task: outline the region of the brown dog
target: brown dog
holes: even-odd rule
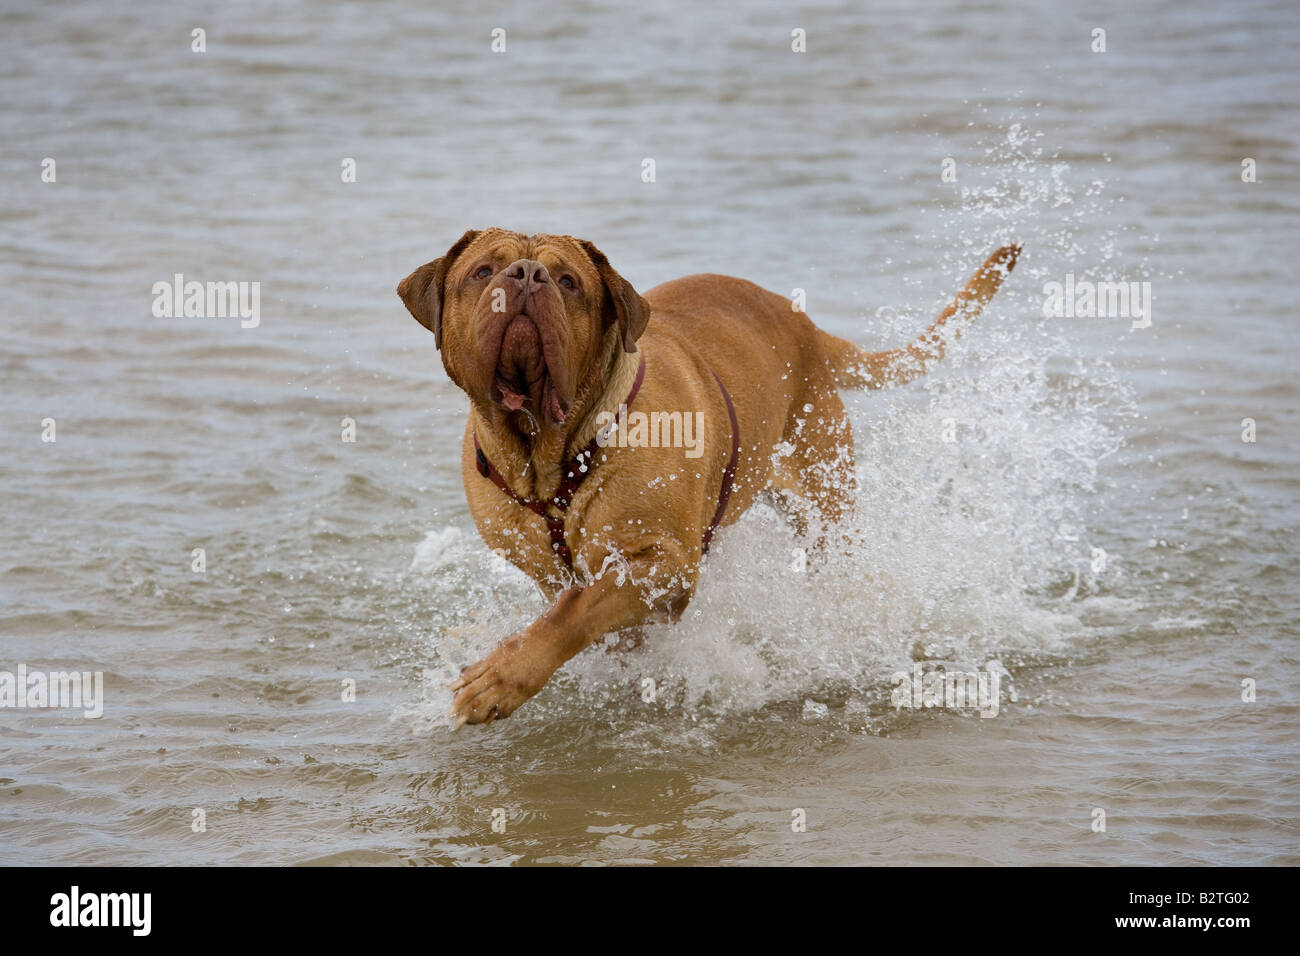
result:
[[[1020,246],[1004,246],[991,256],[921,338],[903,349],[872,353],[819,329],[787,299],[740,279],[706,273],[667,282],[640,296],[593,244],[567,236],[533,235],[492,229],[466,232],[445,255],[415,270],[396,290],[414,317],[434,333],[448,376],[471,398],[460,463],[468,502],[483,540],[534,579],[553,606],[452,683],[454,726],[506,717],[537,692],[564,662],[603,636],[661,618],[676,620],[691,599],[713,528],[733,522],[768,490],[802,528],[814,517],[833,524],[850,509],[855,478],[850,426],[836,387],[877,387],[911,381],[945,352],[940,327],[952,318],[973,319],[1015,264]]]

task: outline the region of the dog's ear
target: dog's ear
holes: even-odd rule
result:
[[[637,352],[636,342],[644,331],[651,313],[651,307],[637,292],[633,286],[612,267],[603,253],[594,244],[580,239],[581,245],[598,270],[604,289],[603,309],[606,323],[617,322],[625,351],[631,353]]]
[[[469,230],[441,257],[418,268],[398,284],[397,292],[412,315],[419,323],[434,333],[436,349],[441,349],[442,339],[442,309],[443,285],[448,271],[457,258],[481,232],[477,230]]]

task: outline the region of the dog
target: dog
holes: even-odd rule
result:
[[[538,692],[561,665],[603,636],[680,616],[693,594],[714,531],[737,520],[762,494],[770,494],[799,528],[835,526],[851,509],[855,480],[852,437],[838,388],[882,388],[914,380],[944,355],[945,333],[958,334],[993,296],[1018,259],[1020,245],[999,247],[918,340],[902,348],[873,353],[817,328],[790,300],[739,278],[704,273],[666,282],[641,295],[591,242],[564,235],[532,235],[494,228],[468,231],[443,255],[403,278],[396,291],[414,318],[433,333],[446,373],[471,401],[461,448],[461,472],[470,510],[483,541],[535,580],[551,607],[462,673],[453,684],[452,728],[507,717]],[[698,424],[690,452],[662,438],[687,419]],[[659,423],[635,442],[631,418]]]

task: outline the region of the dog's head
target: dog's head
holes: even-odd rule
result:
[[[650,315],[650,307],[592,243],[567,236],[531,235],[493,228],[467,231],[443,256],[415,270],[399,284],[397,292],[414,318],[433,333],[449,377],[475,401],[511,412],[523,410],[546,422],[562,425],[575,399],[617,347],[632,353]]]

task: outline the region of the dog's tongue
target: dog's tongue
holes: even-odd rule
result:
[[[520,409],[526,400],[526,396],[512,390],[507,386],[499,383],[498,387],[501,393],[502,404],[508,409],[512,411],[516,411]]]
[[[548,376],[542,386],[543,406],[555,422],[562,425],[565,421],[565,415],[563,405],[553,383]],[[501,404],[510,411],[517,411],[521,409],[525,402],[529,400],[529,396],[516,391],[498,377],[497,387],[501,395]]]

